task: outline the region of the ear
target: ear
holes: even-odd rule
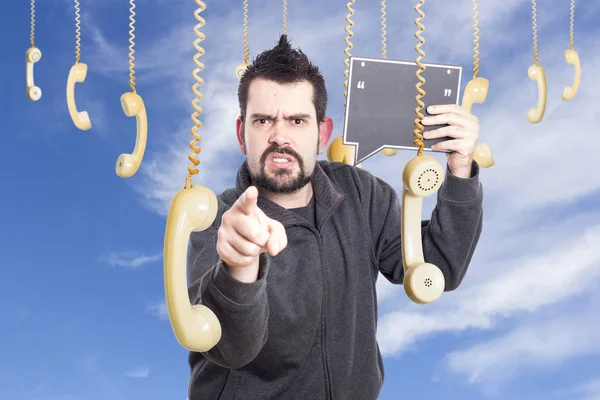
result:
[[[325,120],[319,124],[319,149],[318,154],[322,154],[326,149],[332,134],[333,128],[333,119],[330,117],[325,117]]]
[[[245,155],[246,155],[246,152],[244,140],[244,124],[240,115],[236,120],[236,134],[240,148],[241,153]]]

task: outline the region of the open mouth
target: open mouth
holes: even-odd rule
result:
[[[294,164],[295,160],[294,157],[291,156],[287,154],[277,153],[273,153],[269,155],[268,160],[270,165],[277,167],[288,167]]]

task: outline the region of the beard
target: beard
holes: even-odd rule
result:
[[[288,148],[282,148],[275,144],[265,150],[259,162],[259,170],[257,174],[253,173],[249,168],[252,183],[268,191],[275,193],[292,193],[298,191],[306,185],[311,182],[312,174],[307,174],[302,156],[293,150]],[[294,169],[280,169],[273,172],[273,176],[269,175],[266,170],[266,161],[268,156],[273,153],[285,154],[294,158],[298,165],[299,172]]]

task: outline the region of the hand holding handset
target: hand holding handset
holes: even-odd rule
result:
[[[37,101],[42,97],[42,92],[41,87],[35,86],[34,77],[34,64],[40,60],[42,53],[38,48],[34,47],[30,47],[26,53],[26,79],[27,97],[32,101]]]
[[[203,352],[208,351],[217,344],[222,335],[221,326],[216,316],[210,309],[203,305],[191,305],[188,293],[186,274],[186,263],[189,240],[191,233],[205,230],[214,222],[218,208],[216,196],[211,190],[201,185],[194,185],[188,188],[181,189],[173,198],[167,220],[164,247],[164,274],[166,303],[173,332],[181,346],[190,351]]]
[[[485,102],[489,87],[489,82],[486,78],[477,77],[467,83],[463,97],[461,106],[469,112],[472,112],[472,107],[473,103],[482,104]],[[480,167],[487,168],[493,166],[495,162],[489,145],[484,143],[477,143],[474,154],[474,159]]]
[[[423,198],[436,193],[444,181],[444,170],[438,161],[432,156],[423,154],[423,126],[421,122],[424,116],[420,111],[424,109],[424,104],[421,99],[425,95],[425,91],[421,87],[426,81],[421,75],[427,68],[420,62],[425,54],[420,48],[425,42],[424,38],[420,35],[424,30],[424,25],[420,22],[425,15],[420,9],[425,0],[421,0],[414,8],[420,16],[415,19],[415,23],[419,28],[415,35],[419,42],[415,48],[419,55],[416,60],[418,68],[416,75],[419,81],[416,85],[417,93],[415,100],[417,104],[415,111],[417,117],[414,122],[416,128],[413,133],[417,139],[414,143],[420,146],[417,155],[406,164],[403,173],[401,237],[404,274],[403,285],[407,296],[414,302],[420,304],[430,303],[438,299],[443,293],[445,286],[444,276],[438,267],[424,261],[422,244],[421,219]]]
[[[148,126],[146,109],[143,100],[137,93],[127,92],[121,96],[121,103],[124,113],[129,117],[136,116],[136,128],[137,130],[135,146],[132,154],[124,153],[119,156],[116,163],[116,174],[123,178],[127,178],[133,176],[138,170],[142,161],[146,147]]]

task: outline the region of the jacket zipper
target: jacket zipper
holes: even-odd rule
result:
[[[321,329],[322,352],[322,356],[324,364],[324,369],[326,388],[326,399],[333,399],[330,374],[329,367],[327,346],[326,339],[326,305],[327,299],[326,280],[324,276],[323,265],[323,255],[322,257],[323,243],[322,236],[319,231],[315,232],[318,239],[319,245],[319,252],[321,263],[322,272],[323,292],[322,310]]]

